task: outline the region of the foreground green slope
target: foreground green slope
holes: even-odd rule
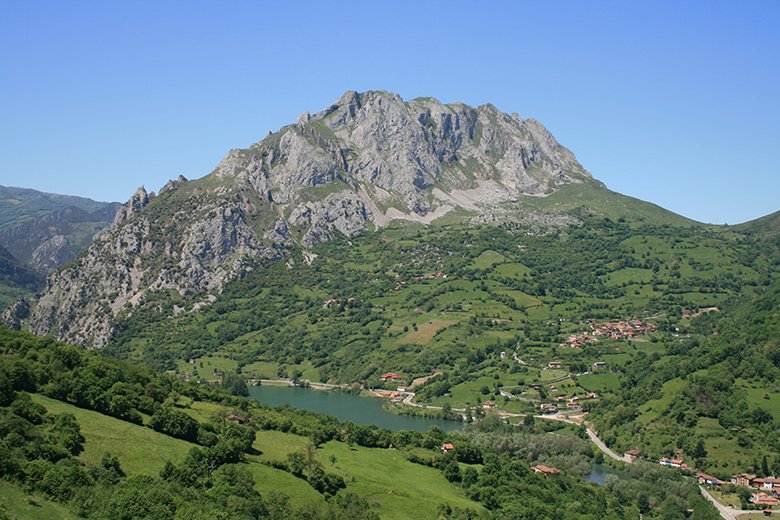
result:
[[[566,471],[553,480],[535,474],[528,468],[532,462],[489,441],[498,430],[447,434],[435,429],[424,432],[390,432],[291,409],[269,409],[215,387],[182,383],[175,378],[50,341],[0,328],[0,479],[14,484],[0,489],[0,498],[19,510],[19,491],[42,494],[85,518],[410,518],[557,518],[560,509],[568,509],[567,518],[584,519],[634,517],[638,511],[630,496],[585,483]],[[685,484],[686,492],[657,510],[696,508],[705,519],[712,513],[692,486]],[[448,442],[458,445],[455,453],[444,454],[439,447]],[[514,427],[507,426],[500,435],[514,435]],[[650,491],[664,495],[663,487]]]
[[[65,507],[37,494],[28,494],[17,486],[7,482],[0,482],[0,518],[7,518],[11,520],[71,520],[77,517]]]

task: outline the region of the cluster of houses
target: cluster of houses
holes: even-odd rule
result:
[[[592,329],[591,332],[570,335],[561,345],[563,347],[580,348],[590,343],[594,343],[598,342],[600,338],[613,339],[631,339],[638,335],[656,331],[656,326],[638,319],[633,319],[635,320],[597,323],[593,322],[589,323]]]
[[[431,274],[420,276],[413,278],[413,282],[421,282],[421,281],[438,279],[442,278],[445,279],[447,278],[447,274],[439,270],[438,272]],[[398,281],[394,290],[399,291],[408,283],[404,281]]]
[[[742,473],[731,477],[730,483],[737,485],[755,489],[756,491],[752,493],[750,501],[754,504],[766,507],[775,507],[779,505],[778,495],[780,495],[780,479],[773,477],[759,477],[753,474]]]
[[[767,477],[763,478],[753,474],[743,473],[731,476],[730,481],[724,481],[698,470],[694,470],[687,465],[682,459],[673,459],[665,457],[659,460],[659,464],[670,467],[686,470],[690,470],[695,471],[696,476],[699,484],[714,487],[730,484],[751,488],[757,490],[752,493],[750,501],[755,505],[768,508],[775,507],[779,505],[778,495],[780,495],[780,479],[773,477]]]
[[[541,413],[555,413],[559,411],[559,403],[563,403],[565,400],[565,408],[569,411],[576,411],[581,410],[582,406],[578,401],[585,399],[595,399],[599,398],[599,394],[595,392],[591,392],[583,396],[575,395],[571,396],[563,395],[557,396],[553,398],[554,403],[542,403],[539,407]]]

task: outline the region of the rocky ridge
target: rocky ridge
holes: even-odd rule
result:
[[[565,185],[580,184],[602,187],[539,122],[501,113],[491,104],[473,108],[463,104],[443,104],[429,97],[405,102],[396,94],[379,91],[362,93],[346,92],[335,104],[313,115],[304,112],[296,124],[286,126],[246,149],[231,150],[211,174],[193,182],[181,177],[168,183],[157,196],[141,188],[117,211],[113,224],[98,235],[91,247],[70,265],[50,274],[42,294],[24,316],[24,307],[15,307],[13,320],[37,334],[53,334],[60,339],[97,347],[104,346],[119,329],[122,318],[142,307],[155,306],[155,293],[172,290],[182,298],[194,297],[191,310],[207,302],[229,282],[261,262],[283,257],[292,247],[311,248],[339,234],[349,236],[399,220],[429,223],[451,213],[463,219],[497,220],[503,214],[517,213],[522,197],[545,197]],[[159,312],[172,312],[160,306]]]

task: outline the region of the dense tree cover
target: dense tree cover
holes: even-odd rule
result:
[[[588,473],[593,462],[603,463],[604,458],[600,451],[593,448],[582,428],[577,435],[557,434],[546,434],[532,426],[515,427],[492,418],[471,426],[466,435],[477,445],[507,458],[525,460],[558,468],[571,475],[584,475]],[[718,519],[719,515],[700,494],[695,480],[686,478],[679,472],[670,471],[655,464],[640,462],[632,465],[622,465],[621,478],[609,473],[605,478],[605,486],[623,506],[636,506],[645,518],[686,518],[686,511],[693,510],[697,519]]]

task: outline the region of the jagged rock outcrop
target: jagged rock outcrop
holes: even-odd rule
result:
[[[39,299],[31,307],[24,324],[36,334],[52,333],[61,339],[94,346],[106,345],[123,319],[144,305],[155,305],[153,295],[160,291],[173,291],[197,299],[196,308],[259,261],[279,258],[296,245],[309,249],[339,234],[352,236],[374,226],[380,227],[397,218],[428,223],[456,209],[481,220],[516,206],[519,197],[549,195],[563,184],[601,185],[538,122],[504,114],[489,104],[474,108],[459,103],[446,105],[429,98],[405,101],[389,92],[346,93],[333,105],[315,114],[304,113],[297,121],[246,149],[230,151],[211,175],[191,182],[181,177],[166,184],[157,196],[141,187],[117,212],[113,223],[75,263],[51,274]]]

